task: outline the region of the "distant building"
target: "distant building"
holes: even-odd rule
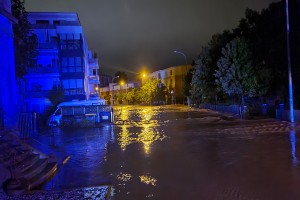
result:
[[[140,82],[128,82],[123,85],[121,85],[117,83],[109,83],[109,86],[105,87],[101,87],[99,91],[101,99],[102,98],[107,99],[108,96],[109,98],[109,102],[106,103],[111,104],[113,104],[113,96],[115,96],[119,94],[123,94],[129,92],[131,89],[138,88],[141,86]],[[118,104],[116,100],[115,101],[114,105]]]
[[[183,81],[185,76],[192,67],[191,65],[183,65],[179,66],[175,66],[160,70],[153,72],[149,74],[149,78],[155,78],[159,80],[165,85],[172,96],[174,96],[174,100],[178,103],[182,103],[184,98],[183,91]]]
[[[105,87],[110,86],[108,85],[112,82],[112,78],[114,78],[110,75],[101,74],[99,75],[100,81],[100,87]]]
[[[24,102],[22,107],[22,111],[43,113],[46,108],[52,104],[48,98],[52,90],[56,88],[63,88],[64,96],[65,101],[76,99],[83,100],[88,99],[91,93],[94,93],[99,83],[98,70],[98,59],[93,57],[91,52],[88,51],[87,43],[77,13],[59,12],[29,12],[28,19],[32,25],[33,31],[38,36],[38,58],[34,66],[28,66],[28,73],[24,77],[24,81],[22,85],[22,94],[24,98]]]
[[[11,0],[1,0],[0,3],[0,72],[1,76],[0,81],[0,129],[7,127],[12,127],[16,126],[17,122],[17,115],[19,110],[18,101],[16,80],[15,71],[14,54],[13,35],[12,24],[18,22],[11,14]]]

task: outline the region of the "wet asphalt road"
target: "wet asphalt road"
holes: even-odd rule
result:
[[[48,154],[54,154],[61,160],[66,156],[71,156],[70,160],[62,166],[56,176],[43,189],[61,189],[94,186],[102,184],[112,184],[114,188],[114,194],[113,199],[130,199],[134,200],[145,199],[216,199],[224,200],[239,199],[247,200],[262,199],[300,199],[300,170],[298,160],[299,151],[298,126],[294,129],[289,123],[266,119],[262,120],[242,121],[226,116],[204,110],[188,110],[183,106],[141,107],[124,106],[115,108],[116,112],[115,125],[106,125],[100,128],[82,129],[54,129],[36,139],[31,145]]]

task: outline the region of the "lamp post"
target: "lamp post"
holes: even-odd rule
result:
[[[288,0],[286,0],[286,22],[287,40],[287,53],[288,69],[289,87],[289,94],[290,112],[290,121],[293,122],[294,122],[294,114],[293,97],[293,90],[292,79],[291,64],[290,41],[289,35],[290,35],[289,15],[289,5]]]
[[[185,70],[186,70],[185,75],[189,74],[188,73],[187,60],[187,59],[185,54],[179,51],[174,50],[176,51],[173,52],[181,55],[184,56],[185,60],[185,65],[186,63]],[[189,106],[189,97],[187,97],[187,100]],[[184,103],[184,97],[183,99],[183,105]]]
[[[175,49],[174,53],[181,54],[183,57],[184,55],[185,61],[186,66],[187,64],[187,59],[185,54],[179,51],[176,51]]]
[[[113,76],[112,83],[112,105],[114,105],[114,82],[113,84],[114,79],[119,78],[119,76],[115,76],[114,78]]]
[[[143,81],[146,76],[146,74],[144,72],[142,75],[142,84],[143,86]]]
[[[174,90],[171,90],[170,92],[172,96],[172,106],[174,103]]]

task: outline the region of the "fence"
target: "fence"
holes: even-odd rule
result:
[[[234,114],[235,115],[239,115],[240,117],[240,106],[238,105],[217,105],[205,104],[201,104],[200,107],[201,108],[212,110],[228,113]]]
[[[18,124],[20,132],[20,137],[23,138],[27,138],[36,136],[37,132],[37,127],[36,125],[37,117],[36,113],[20,113],[19,118],[19,122]]]

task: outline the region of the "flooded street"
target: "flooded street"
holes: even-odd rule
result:
[[[148,199],[215,199],[226,200],[239,199],[243,200],[270,199],[300,199],[300,167],[297,156],[300,155],[298,125],[295,132],[290,124],[269,119],[241,121],[227,116],[205,110],[189,110],[182,106],[161,106],[152,107],[124,106],[115,108],[115,125],[105,125],[101,128],[65,130],[55,129],[31,142],[32,145],[47,154],[53,154],[61,160],[70,155],[70,160],[66,164],[62,163],[57,175],[43,188],[48,190],[95,186],[103,184],[112,184],[114,189],[113,199],[129,199],[133,200]]]

